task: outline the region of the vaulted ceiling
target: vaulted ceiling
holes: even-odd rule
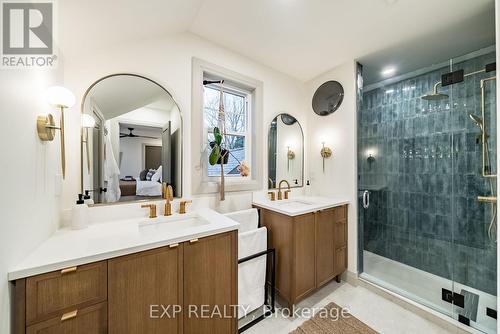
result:
[[[70,56],[82,48],[98,48],[127,41],[155,38],[181,32],[191,32],[219,45],[303,81],[308,80],[346,61],[359,59],[377,69],[387,63],[399,61],[400,71],[405,71],[445,60],[494,43],[494,0],[251,0],[150,0],[146,1],[128,0],[65,0],[59,2],[60,20],[60,45],[64,56]],[[378,79],[374,72],[372,81]]]

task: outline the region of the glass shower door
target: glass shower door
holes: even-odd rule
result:
[[[452,246],[451,192],[453,179],[452,166],[452,135],[450,131],[451,108],[449,99],[425,99],[421,97],[431,94],[441,75],[450,71],[450,67],[445,65],[439,69],[420,72],[397,82],[383,83],[364,91],[358,118],[358,202],[360,225],[360,259],[361,277],[449,316],[453,316],[452,304],[442,300],[443,290],[452,294],[453,288],[452,280],[454,256]],[[369,194],[369,205],[365,206],[365,194]],[[448,92],[450,88],[446,87],[443,92]]]
[[[463,76],[463,81],[450,86],[450,100],[452,104],[453,163],[452,216],[452,251],[454,255],[453,268],[453,317],[462,323],[488,333],[496,333],[496,246],[496,176],[497,171],[496,152],[496,72],[490,64],[495,64],[495,51],[487,54],[464,61],[452,60],[451,69],[459,78]]]

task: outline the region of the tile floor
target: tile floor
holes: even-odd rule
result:
[[[420,333],[432,334],[437,333],[441,334],[452,333],[445,329],[419,316],[384,298],[363,287],[355,287],[347,283],[343,282],[339,284],[333,281],[311,296],[299,303],[297,307],[309,307],[320,308],[332,301],[341,306],[348,308],[351,314],[380,333],[386,334],[403,334]],[[282,316],[274,316],[261,321],[243,333],[247,334],[284,334],[288,333],[300,325],[307,318],[289,318]]]

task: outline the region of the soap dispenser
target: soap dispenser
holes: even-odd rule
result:
[[[87,205],[85,203],[83,194],[79,194],[76,203],[72,210],[71,227],[73,229],[82,229],[87,227],[88,209]]]
[[[93,199],[92,200],[90,196],[90,192],[89,190],[85,190],[85,195],[83,196],[84,202],[84,204],[89,205],[90,205],[94,204],[94,200]]]

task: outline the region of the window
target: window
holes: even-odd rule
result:
[[[220,86],[216,84],[203,85],[204,80],[215,81],[224,80],[225,129],[226,129],[225,143],[231,152],[228,164],[224,164],[225,188],[227,192],[238,191],[248,191],[261,189],[263,182],[263,161],[264,137],[262,112],[263,104],[263,86],[262,82],[238,73],[193,57],[191,119],[190,141],[191,145],[191,163],[190,167],[192,194],[213,194],[218,192],[220,180],[220,165],[211,166],[208,161],[209,151],[209,143],[214,139],[213,128],[218,125],[218,117],[220,93]],[[239,162],[244,160],[250,168],[250,175],[246,177],[241,177],[237,169]]]
[[[224,175],[231,177],[241,177],[237,168],[240,162],[245,161],[249,166],[251,163],[251,125],[249,111],[249,101],[252,93],[224,85],[223,90],[226,135],[224,141],[225,146],[229,149],[228,163],[224,165]],[[220,86],[213,84],[204,86],[203,109],[204,123],[207,133],[207,143],[214,140],[213,132],[213,128],[218,126],[218,120],[220,96]],[[221,166],[207,164],[206,171],[208,177],[216,177],[220,176]],[[210,152],[207,149],[207,159]]]

